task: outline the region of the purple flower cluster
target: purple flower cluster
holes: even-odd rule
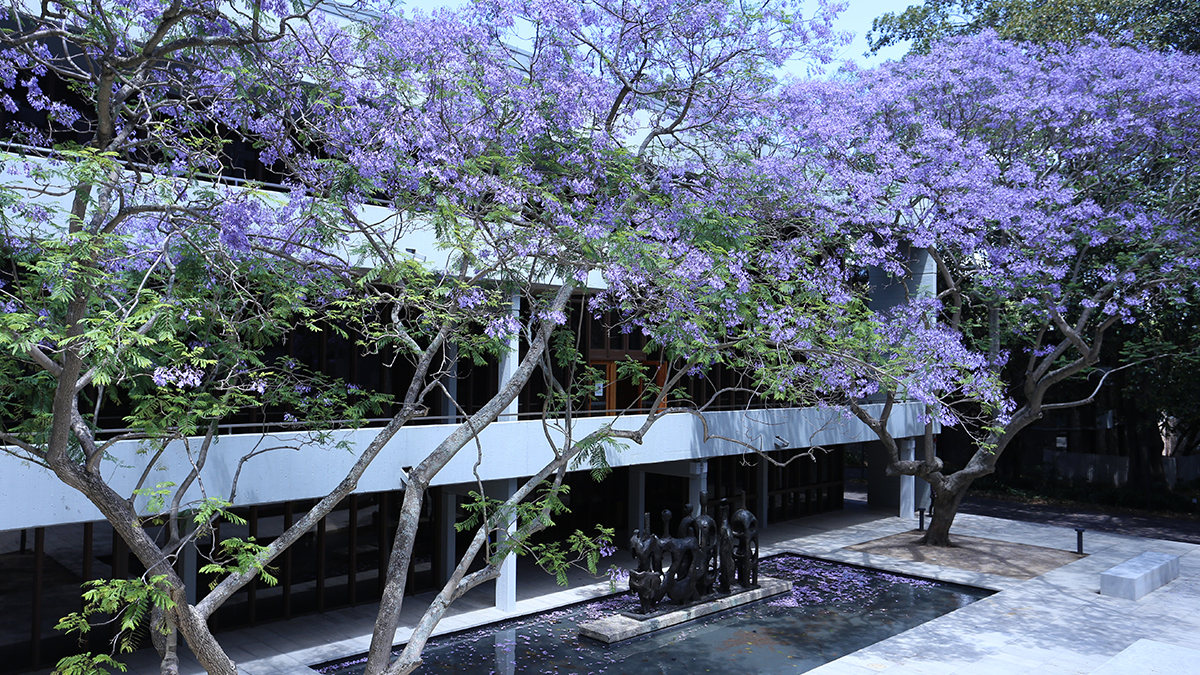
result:
[[[155,385],[161,387],[172,386],[184,389],[196,388],[202,384],[203,376],[203,371],[189,366],[173,366],[171,367],[157,367],[153,372],[151,378]]]

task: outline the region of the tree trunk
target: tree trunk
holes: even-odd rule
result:
[[[206,620],[190,605],[186,604],[186,595],[181,586],[172,595],[184,596],[176,601],[184,600],[174,609],[177,625],[188,646],[208,675],[238,675],[238,670],[234,661],[225,653],[208,626]]]
[[[62,481],[84,495],[97,507],[143,565],[149,570],[166,575],[170,594],[176,605],[170,612],[170,620],[185,640],[208,675],[237,675],[237,666],[222,649],[209,628],[205,617],[188,604],[185,586],[157,544],[137,524],[137,514],[133,511],[130,503],[119,496],[98,474],[89,472],[69,460],[64,454],[51,458],[51,468]]]
[[[512,376],[486,404],[462,423],[428,455],[409,472],[397,533],[388,566],[385,585],[371,640],[365,675],[381,675],[390,663],[391,649],[403,604],[405,586],[418,524],[421,501],[431,481],[452,458],[483,429],[496,420],[504,409],[515,400],[538,366],[556,326],[553,322],[543,321]],[[558,290],[547,311],[551,313],[564,311],[575,284],[565,282]]]
[[[179,675],[179,666],[177,648],[177,639],[178,633],[165,612],[158,607],[154,607],[151,614],[151,626],[150,633],[153,644],[160,656],[160,675]]]
[[[949,531],[963,499],[973,479],[955,481],[957,485],[956,489],[945,487],[935,495],[933,502],[933,511],[927,531],[920,543],[932,546],[949,547],[953,545],[949,537]]]
[[[391,649],[403,604],[409,564],[419,522],[420,509],[425,490],[423,484],[410,483],[406,488],[396,535],[387,569],[385,585],[375,623],[365,671],[365,675],[379,675],[386,670],[391,658]]]

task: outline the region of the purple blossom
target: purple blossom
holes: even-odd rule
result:
[[[469,309],[478,307],[486,302],[486,297],[481,289],[474,287],[470,287],[463,290],[458,297],[457,302],[459,309]]]
[[[152,381],[159,387],[173,386],[183,389],[198,388],[202,382],[203,374],[201,370],[188,366],[174,366],[172,367],[156,367],[152,375]]]
[[[626,568],[615,565],[612,565],[608,568],[607,573],[610,583],[617,585],[628,581],[631,572]]]
[[[539,313],[538,318],[543,321],[549,321],[559,325],[564,325],[567,320],[566,314],[562,311],[545,311]]]

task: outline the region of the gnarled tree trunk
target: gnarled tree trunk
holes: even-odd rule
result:
[[[948,547],[953,545],[949,536],[949,531],[963,499],[974,478],[953,482],[958,483],[957,488],[953,489],[946,487],[935,493],[933,500],[933,510],[927,531],[921,542],[926,545]],[[952,481],[946,481],[948,486]]]

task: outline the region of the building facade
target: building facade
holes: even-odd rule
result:
[[[551,539],[599,524],[615,529],[618,545],[626,541],[647,512],[657,532],[659,512],[700,504],[701,495],[753,511],[761,525],[843,508],[845,448],[865,451],[872,466],[883,466],[873,432],[839,409],[766,407],[730,391],[702,419],[690,414],[668,415],[654,425],[642,444],[607,453],[613,473],[597,484],[585,465],[568,475],[570,512],[542,535]],[[93,505],[46,470],[0,452],[0,492],[11,507],[0,512],[0,670],[11,673],[46,667],[80,649],[77,638],[53,629],[59,618],[81,608],[80,585],[90,579],[133,577],[145,571]],[[448,404],[399,431],[361,479],[356,490],[275,562],[279,584],[270,587],[259,580],[244,587],[213,616],[216,631],[368,602],[379,598],[404,488],[402,475],[456,428],[457,409]],[[411,594],[439,588],[454,568],[472,533],[455,532],[467,495],[482,483],[488,497],[504,499],[552,458],[534,388],[529,384],[515,403],[478,436],[482,454],[465,448],[438,474],[426,496],[407,586]],[[265,453],[242,465],[234,510],[246,524],[221,523],[202,547],[233,536],[269,543],[337,485],[357,456],[344,450],[309,448]],[[228,494],[241,457],[261,443],[286,444],[295,435],[261,419],[234,423],[222,431],[204,467],[208,494]],[[292,351],[315,368],[385,390],[393,374],[375,357],[361,357],[332,332],[290,341]],[[605,424],[634,429],[645,415],[617,415],[641,393],[614,379],[597,397],[589,416],[575,421],[575,434],[582,435]],[[466,412],[490,398],[512,367],[504,362],[479,366],[464,362],[454,387]],[[877,471],[870,483],[871,503],[911,515],[919,497],[912,478],[887,478]],[[120,442],[112,450],[110,484],[127,494],[138,483],[145,461],[136,442]],[[590,363],[601,368],[641,350],[625,336],[612,339],[598,322],[599,338],[588,337]],[[892,433],[910,453],[924,430],[919,404],[901,404],[892,417]],[[510,563],[496,583],[496,605],[504,610],[515,606],[517,571]],[[195,600],[209,587],[192,551],[178,564]],[[191,461],[183,443],[174,443],[159,460],[158,468],[168,477]],[[691,383],[696,396],[728,386],[733,374],[719,371]],[[370,426],[340,433],[351,447],[364,447],[378,431]],[[89,636],[95,648],[102,648],[108,637],[103,627]],[[882,304],[893,290],[881,282],[876,296]]]

